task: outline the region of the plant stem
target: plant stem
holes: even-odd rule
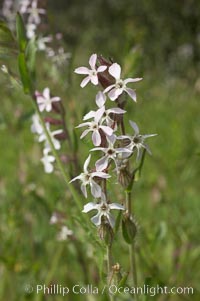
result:
[[[138,283],[137,282],[137,276],[136,259],[136,255],[134,241],[129,246],[129,253],[130,263],[132,278],[134,287],[136,288]],[[131,220],[132,216],[132,208],[131,195],[131,191],[127,191],[126,194],[126,205],[128,216]],[[135,300],[137,301],[138,299],[137,293],[135,296]]]
[[[113,275],[112,274],[112,248],[111,250],[112,246],[110,243],[107,247],[107,279],[108,289],[110,285],[112,280]],[[110,301],[114,301],[114,296],[111,294],[109,294]]]

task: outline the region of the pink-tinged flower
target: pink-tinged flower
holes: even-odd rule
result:
[[[55,138],[54,136],[58,135],[64,132],[63,131],[62,129],[53,131],[53,132],[50,131],[50,127],[49,123],[46,123],[46,128],[48,132],[55,149],[58,150],[62,147],[61,146],[60,141]],[[41,133],[38,139],[39,142],[41,142],[45,141],[45,147],[44,152],[48,153],[51,149],[51,147],[49,143],[46,135],[44,131],[43,133]]]
[[[53,155],[49,155],[46,151],[44,151],[44,155],[41,159],[42,164],[43,162],[45,172],[48,173],[52,173],[54,169],[54,167],[52,163],[55,161],[55,157]]]
[[[94,151],[99,150],[103,151],[105,155],[100,159],[96,162],[95,166],[97,171],[101,171],[107,168],[110,161],[111,160],[113,160],[115,162],[116,168],[118,167],[117,160],[118,156],[120,155],[127,154],[131,154],[132,152],[133,151],[127,148],[115,148],[114,145],[116,141],[116,137],[117,136],[113,135],[107,139],[108,141],[108,147],[105,148],[101,147],[97,147],[92,149],[91,151]]]
[[[107,87],[104,91],[104,93],[110,92],[108,94],[109,98],[113,101],[117,99],[124,91],[135,101],[136,101],[136,94],[134,90],[130,88],[129,89],[126,85],[131,82],[137,82],[143,79],[141,78],[130,78],[124,79],[126,80],[121,79],[121,68],[119,64],[115,63],[113,63],[109,68],[108,70],[110,74],[114,77],[116,81],[115,84],[113,84]]]
[[[150,149],[148,145],[145,143],[145,139],[151,137],[158,135],[156,134],[151,134],[141,135],[139,132],[139,128],[135,122],[131,121],[129,121],[130,124],[134,131],[134,135],[133,136],[129,135],[123,135],[116,138],[124,140],[127,145],[127,148],[130,148],[133,152],[136,148],[137,152],[137,155],[136,160],[139,160],[141,157],[141,149],[143,148],[147,150],[147,151],[150,155],[152,154]]]
[[[115,221],[114,217],[111,215],[110,211],[114,209],[117,210],[125,210],[123,206],[121,204],[115,203],[107,203],[106,199],[105,194],[102,193],[101,198],[101,202],[99,203],[90,202],[84,206],[84,208],[82,212],[87,213],[91,211],[92,210],[96,210],[98,211],[96,215],[91,218],[91,220],[96,226],[100,226],[102,221],[102,217],[106,218],[113,229],[115,222]]]
[[[101,119],[101,123],[106,122],[107,126],[112,127],[113,125],[113,121],[111,117],[109,116],[113,113],[114,114],[124,114],[126,111],[119,108],[111,108],[106,110],[105,105],[106,99],[106,95],[102,92],[100,90],[96,96],[96,103],[99,108],[100,110],[101,108],[102,115]],[[87,114],[84,116],[83,120],[87,120],[91,118],[96,118],[99,113],[99,110],[95,111],[91,111]]]
[[[95,182],[94,177],[97,177],[105,179],[110,178],[110,175],[106,174],[108,173],[100,172],[91,172],[88,170],[88,166],[90,162],[91,156],[92,155],[89,155],[84,164],[84,172],[79,175],[71,180],[70,183],[74,181],[79,180],[82,182],[81,187],[81,189],[85,197],[87,198],[87,191],[86,186],[89,185],[90,185],[92,195],[97,198],[99,198],[101,195],[102,190],[100,186]]]
[[[42,8],[38,8],[38,2],[39,1],[36,0],[32,1],[31,6],[32,7],[27,8],[26,12],[29,14],[30,14],[28,18],[28,23],[31,23],[40,24],[41,20],[40,18],[40,14],[43,14],[43,16],[46,12],[46,10]]]
[[[21,0],[19,6],[20,4],[20,9],[19,10],[21,14],[23,14],[27,12],[27,9],[30,4],[31,1],[29,0]]]
[[[113,129],[112,129],[109,127],[101,124],[100,121],[104,113],[104,109],[103,107],[99,109],[95,114],[94,120],[90,122],[86,122],[79,125],[75,128],[78,128],[86,126],[88,127],[82,134],[80,137],[81,139],[86,136],[89,132],[92,132],[92,139],[93,143],[95,146],[99,146],[101,143],[101,137],[100,130],[102,130],[106,136],[111,136],[113,133]]]
[[[99,66],[96,70],[96,64],[97,56],[96,54],[92,54],[89,60],[89,64],[91,68],[92,69],[90,69],[86,67],[82,67],[76,68],[74,72],[78,74],[84,74],[88,76],[84,78],[80,85],[82,88],[84,87],[91,81],[92,84],[97,85],[98,83],[98,76],[97,74],[106,70],[107,68],[107,66]]]
[[[44,111],[45,109],[48,113],[49,112],[52,110],[52,103],[60,101],[60,97],[52,97],[50,96],[50,92],[49,88],[45,88],[42,94],[37,91],[35,92],[37,104],[38,104],[40,112]]]

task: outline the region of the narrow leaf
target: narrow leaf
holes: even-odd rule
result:
[[[27,43],[26,32],[23,20],[20,14],[18,13],[17,12],[16,21],[16,26],[17,38],[19,46],[20,51],[23,52],[25,51]]]
[[[28,70],[27,67],[25,58],[25,54],[24,53],[20,53],[18,57],[18,65],[21,78],[21,79],[23,86],[25,95],[26,94],[30,93],[31,91],[31,83]]]

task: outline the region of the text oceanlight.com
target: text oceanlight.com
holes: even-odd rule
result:
[[[108,286],[106,285],[103,287],[101,289],[91,284],[85,285],[85,286],[78,284],[73,285],[75,286],[70,287],[57,284],[50,285],[48,286],[44,284],[39,284],[34,287],[30,285],[26,285],[25,289],[27,293],[35,292],[36,294],[53,295],[60,295],[64,296],[70,293],[77,295],[81,295],[90,294],[95,295],[107,293],[114,295],[118,294],[145,295],[154,296],[160,294],[179,294],[188,295],[193,294],[193,287],[177,287],[161,286],[157,285],[155,286],[145,285],[138,287],[121,286],[113,285]]]

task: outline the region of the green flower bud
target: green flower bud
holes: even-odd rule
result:
[[[134,241],[135,237],[137,233],[137,227],[135,223],[132,218],[132,217],[125,215],[122,221],[122,231],[124,239],[128,244],[132,244]]]

